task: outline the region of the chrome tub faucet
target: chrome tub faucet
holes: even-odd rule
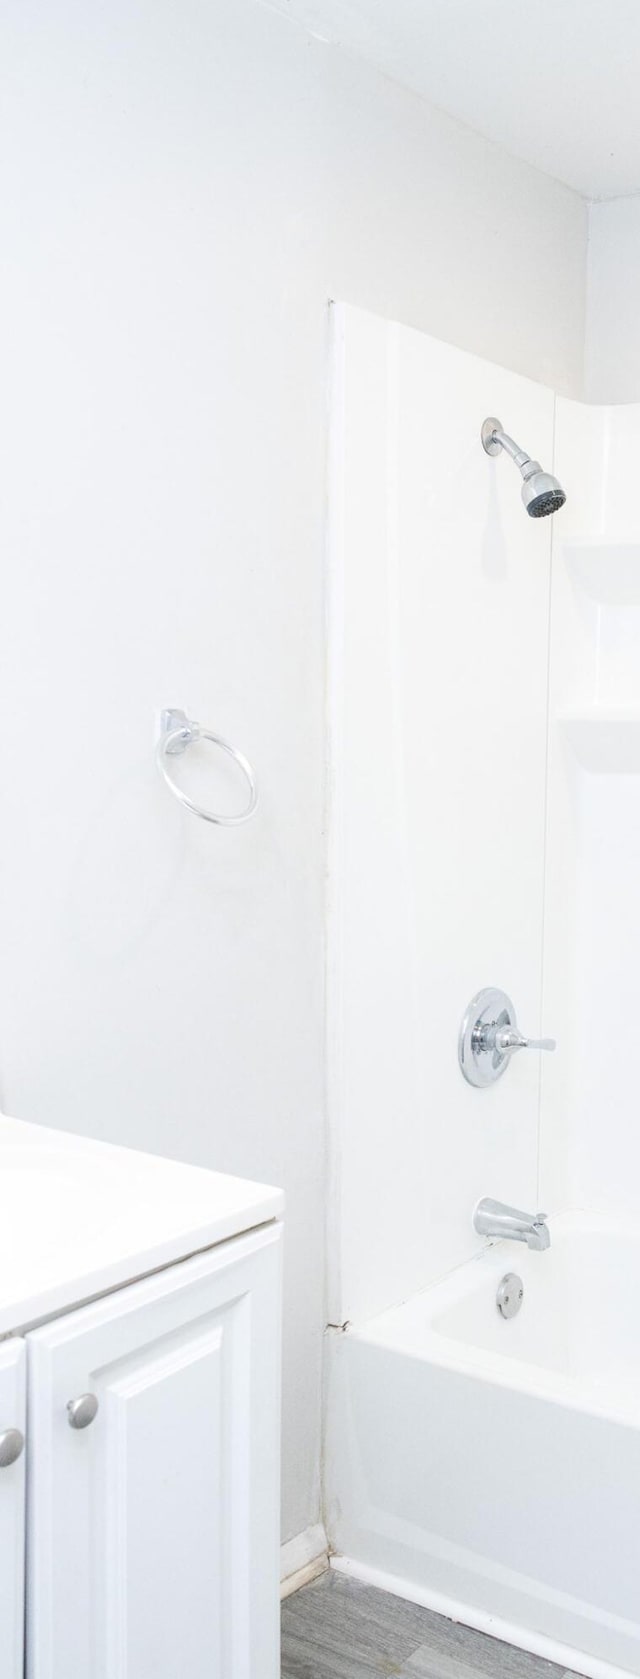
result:
[[[513,1207],[485,1197],[477,1203],[473,1216],[473,1227],[478,1235],[500,1239],[512,1240],[525,1243],[531,1250],[542,1251],[550,1247],[550,1232],[546,1221],[547,1215],[541,1212],[530,1214]]]

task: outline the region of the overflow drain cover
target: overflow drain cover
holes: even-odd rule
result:
[[[524,1289],[521,1277],[515,1273],[507,1273],[502,1279],[499,1284],[496,1297],[496,1302],[498,1309],[503,1317],[509,1319],[518,1314],[522,1304]]]

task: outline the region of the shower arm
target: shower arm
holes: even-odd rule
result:
[[[529,454],[520,448],[510,436],[500,429],[493,429],[491,437],[510,457],[520,469],[529,464],[531,458]],[[533,463],[539,471],[539,463]]]

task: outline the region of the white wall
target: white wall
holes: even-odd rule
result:
[[[414,324],[574,394],[581,390],[586,209],[573,193],[510,158],[376,74],[250,0],[27,0],[6,0],[1,16],[2,98],[4,292],[0,440],[4,571],[1,625],[0,1042],[4,1107],[23,1116],[285,1184],[289,1203],[285,1376],[285,1537],[314,1520],[318,1507],[320,1358],[323,1315],[323,577],[327,299],[333,294]],[[259,817],[247,830],[224,834],[197,824],[172,803],[153,769],[154,716],[163,704],[183,705],[237,742],[255,760],[263,793]]]
[[[553,521],[547,864],[544,995],[546,1027],[558,1037],[558,1052],[544,1061],[541,1139],[541,1203],[551,1210],[568,1205],[640,1212],[640,1157],[635,1079],[628,1055],[614,1052],[622,1023],[633,1017],[640,941],[640,889],[638,869],[640,830],[640,550],[637,499],[637,463],[640,450],[640,405],[597,407],[560,399],[556,419],[556,462],[568,495],[562,518]]]
[[[640,272],[640,195],[590,205],[585,370],[585,394],[592,403],[625,403],[640,400],[640,320],[638,310],[638,276]]]
[[[331,1320],[358,1322],[406,1298],[479,1250],[472,1228],[472,1208],[483,1194],[525,1207],[538,1205],[539,1055],[517,1055],[506,1078],[488,1090],[473,1088],[461,1077],[455,1036],[472,995],[490,984],[509,992],[524,1031],[540,1034],[551,521],[526,519],[513,469],[504,457],[489,461],[480,444],[481,421],[493,414],[551,466],[555,402],[551,391],[450,346],[355,309],[340,309],[336,320],[331,639],[332,743],[329,1091],[338,1212],[332,1256]]]

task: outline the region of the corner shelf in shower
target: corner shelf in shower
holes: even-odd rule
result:
[[[618,710],[592,707],[558,714],[557,722],[580,767],[597,774],[640,774],[640,709],[632,708]]]
[[[571,580],[590,598],[604,606],[640,606],[640,540],[609,540],[599,537],[595,539],[569,542],[564,545],[564,557]]]

